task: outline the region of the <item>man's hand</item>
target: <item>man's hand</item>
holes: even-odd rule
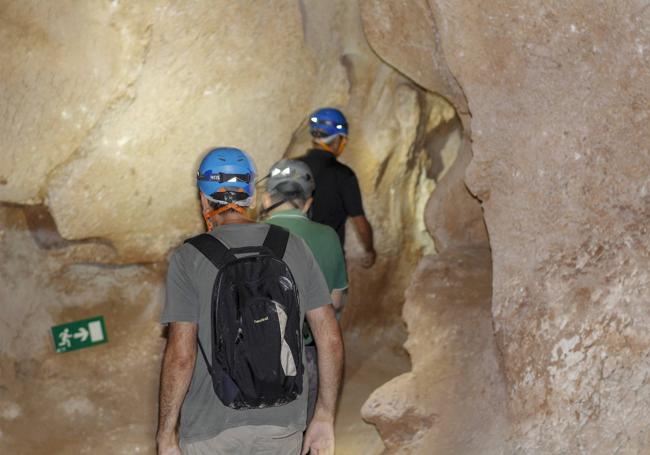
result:
[[[176,445],[166,446],[158,445],[157,455],[182,455],[180,448],[177,443]]]
[[[376,252],[373,248],[372,250],[368,251],[365,252],[361,259],[361,266],[367,269],[371,268],[374,264],[376,260]]]
[[[365,268],[370,268],[375,263],[376,257],[376,252],[374,248],[373,230],[365,215],[359,215],[351,218],[352,221],[365,252],[363,258],[362,256],[361,265]]]
[[[159,434],[156,439],[157,441],[157,455],[181,455],[181,453],[177,438],[175,434],[165,435],[161,435]]]
[[[335,443],[333,423],[329,420],[323,419],[319,419],[316,415],[312,420],[306,432],[304,440],[301,455],[334,455]]]

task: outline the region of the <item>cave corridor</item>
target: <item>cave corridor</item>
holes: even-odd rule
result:
[[[335,427],[337,454],[515,455],[542,454],[650,454],[649,414],[650,404],[650,238],[647,231],[650,221],[650,8],[645,0],[555,2],[414,0],[149,1],[112,0],[47,2],[0,0],[0,259],[0,454],[112,454],[155,453],[157,395],[164,331],[159,322],[169,255],[184,239],[203,231],[194,178],[201,155],[212,146],[233,145],[250,152],[261,171],[282,157],[299,157],[309,146],[308,113],[323,105],[343,110],[350,123],[349,142],[340,160],[356,171],[367,216],[374,228],[378,262],[370,269],[361,268],[362,246],[349,227],[345,247],[351,289],[340,321],[346,348],[345,372]],[[108,342],[62,355],[53,348],[52,326],[102,316]]]

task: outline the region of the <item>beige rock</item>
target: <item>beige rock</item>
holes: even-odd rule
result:
[[[370,44],[380,57],[429,91],[445,97],[452,102],[463,124],[450,122],[451,131],[462,136],[462,146],[456,145],[456,150],[460,149],[460,157],[455,163],[449,176],[438,175],[436,191],[431,193],[426,212],[416,214],[426,218],[427,228],[434,239],[438,252],[452,246],[487,243],[487,237],[480,207],[477,200],[468,192],[463,181],[464,172],[471,158],[471,151],[469,135],[470,125],[465,97],[457,82],[447,66],[444,53],[440,43],[440,34],[429,5],[423,0],[412,2],[407,9],[402,2],[390,1],[362,0],[361,4],[364,30]],[[443,131],[436,131],[442,124],[438,124],[428,131],[429,143],[424,146],[431,152],[431,142],[438,142],[449,135]]]
[[[504,453],[504,442],[507,429],[505,398],[506,391],[493,332],[490,314],[491,288],[490,253],[486,248],[449,249],[438,256],[426,256],[420,263],[408,291],[403,313],[409,332],[409,338],[405,346],[411,357],[412,371],[396,378],[374,391],[362,409],[363,418],[376,425],[389,453],[488,455]]]
[[[555,4],[432,1],[438,8],[447,62],[467,95],[472,116],[474,158],[469,171],[469,186],[482,199],[493,253],[494,279],[493,311],[497,337],[503,355],[517,450],[527,453],[646,453],[648,448],[647,422],[650,388],[644,379],[650,373],[648,315],[642,312],[650,296],[648,237],[645,228],[650,220],[648,129],[650,66],[648,26],[650,18],[644,1],[623,1],[596,7],[590,2]]]
[[[650,296],[649,245],[646,227],[650,221],[648,132],[650,47],[648,7],[641,1],[622,1],[615,4],[572,3],[496,2],[429,0],[440,41],[427,51],[434,56],[442,55],[466,95],[472,118],[471,126],[474,157],[467,176],[471,189],[483,202],[494,266],[493,317],[506,379],[511,442],[506,453],[573,453],[579,454],[646,453],[650,445],[646,425],[650,391],[646,380],[650,370],[650,339],[647,334],[648,316],[643,311]],[[385,59],[409,74],[410,53],[403,39],[380,36],[388,48]],[[381,8],[388,13],[384,29],[404,34],[406,13],[382,2]],[[438,244],[444,244],[449,231],[432,213],[428,225]],[[420,429],[426,413],[400,407],[399,415],[415,415]],[[392,397],[409,396],[408,391],[394,383],[388,388]],[[385,431],[396,445],[414,443],[403,436],[394,437],[384,422]],[[435,194],[429,208],[443,214],[449,205],[437,206]],[[380,421],[391,413],[386,409],[375,420]],[[424,444],[418,453],[432,453]],[[418,36],[415,30],[404,36]]]
[[[437,93],[447,97],[465,120],[467,109],[465,96],[445,62],[445,56],[440,45],[440,35],[436,21],[426,0],[415,0],[408,3],[408,7],[402,2],[395,0],[360,0],[364,30],[368,41],[375,52],[384,60],[430,92]]]
[[[464,176],[466,169],[472,158],[469,140],[464,138],[456,161],[432,194],[428,202],[423,216],[428,230],[434,240],[437,250],[441,252],[453,247],[487,245],[488,239],[482,210],[476,198],[469,193],[464,181]]]
[[[49,177],[52,171],[73,157],[112,105],[119,103],[136,75],[143,57],[144,45],[139,38],[148,36],[142,22],[135,18],[129,21],[120,20],[120,9],[115,2],[80,2],[65,0],[54,4],[46,4],[36,1],[2,1],[0,8],[0,62],[0,107],[0,162],[0,200],[24,203],[41,202],[46,193]]]
[[[199,157],[211,146],[234,145],[253,152],[261,171],[282,155],[293,131],[307,113],[315,72],[314,57],[303,43],[301,14],[295,1],[253,6],[240,2],[181,4],[86,3],[77,9],[72,2],[53,9],[22,3],[3,9],[4,21],[8,25],[3,67],[8,74],[3,79],[6,94],[2,151],[11,166],[2,170],[0,199],[21,202],[36,202],[47,192],[47,201],[62,236],[68,239],[102,238],[112,242],[124,262],[160,260],[171,246],[201,227],[193,178]]]
[[[145,454],[153,451],[157,382],[162,341],[161,328],[156,321],[162,302],[162,272],[161,268],[140,266],[70,265],[52,249],[41,249],[30,233],[22,209],[0,207],[0,224],[3,234],[0,240],[0,300],[3,309],[0,315],[0,414],[0,453],[135,453],[137,447]],[[49,329],[54,325],[97,316],[104,315],[109,343],[87,349],[63,354],[55,354]]]

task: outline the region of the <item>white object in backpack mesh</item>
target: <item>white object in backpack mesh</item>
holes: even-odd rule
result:
[[[289,346],[286,342],[284,338],[286,327],[288,317],[278,302],[275,302],[276,310],[280,327],[281,347],[280,360],[285,376],[297,376],[297,370],[295,362]]]

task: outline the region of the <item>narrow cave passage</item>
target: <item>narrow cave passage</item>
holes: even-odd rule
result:
[[[650,33],[649,1],[584,2],[404,0],[277,0],[269,2],[219,0],[77,1],[0,0],[0,454],[156,454],[155,440],[161,353],[166,340],[160,322],[169,256],[184,240],[205,230],[197,198],[196,173],[202,154],[213,147],[232,146],[249,151],[262,175],[279,158],[303,154],[309,145],[305,119],[319,106],[342,108],[350,122],[349,143],[342,159],[357,172],[368,217],[375,228],[379,258],[373,270],[360,268],[361,245],[350,234],[347,251],[352,287],[342,321],[348,350],[347,375],[337,426],[339,453],[477,455],[648,453],[650,408],[650,254],[650,128]],[[71,352],[59,352],[53,328],[102,316],[106,324],[107,342]]]
[[[412,367],[408,354],[402,346],[408,336],[401,313],[405,290],[428,277],[416,273],[416,266],[423,254],[435,254],[435,247],[426,228],[440,236],[442,247],[448,247],[452,237],[473,239],[467,247],[474,250],[485,237],[481,237],[482,220],[476,220],[476,203],[464,187],[460,166],[466,165],[467,160],[457,158],[462,146],[462,128],[456,115],[439,116],[449,106],[443,99],[434,95],[420,93],[419,100],[420,114],[417,132],[404,157],[390,155],[380,168],[380,174],[373,179],[379,188],[385,186],[393,188],[393,193],[413,195],[403,201],[389,202],[397,207],[387,215],[401,218],[400,244],[388,249],[384,243],[378,247],[385,253],[371,270],[362,269],[354,259],[349,260],[351,280],[350,301],[343,315],[342,322],[346,344],[346,373],[336,425],[338,454],[381,453],[387,443],[390,450],[394,437],[384,431],[385,426],[394,427],[394,432],[403,434],[403,438],[409,439],[409,433],[402,430],[398,421],[383,424],[369,414],[365,417],[381,430],[382,442],[374,427],[360,419],[360,410],[370,394],[382,384],[409,371]],[[479,267],[479,271],[468,270],[468,277],[475,278],[474,273],[484,273],[487,280],[486,294],[481,296],[481,301],[487,304],[487,313],[482,314],[489,319],[489,250],[483,250],[487,255],[487,261],[469,262],[467,267]],[[368,209],[377,216],[381,216],[385,201],[390,200],[387,193],[382,201],[381,192],[378,197],[371,197]],[[414,335],[421,346],[429,346],[428,340],[438,337],[427,331]],[[429,222],[433,216],[440,217],[445,211],[443,224],[438,217],[435,225],[424,226],[425,219]],[[398,394],[391,398],[391,405],[399,413],[395,400],[402,401]],[[464,232],[459,234],[456,223],[464,224]],[[478,232],[479,239],[471,238],[471,230]],[[449,196],[458,190],[457,198]],[[354,237],[350,243],[354,250]],[[410,229],[414,224],[420,229]],[[431,277],[436,281],[442,277]]]
[[[391,282],[391,273],[380,282],[385,286],[399,286],[406,282],[404,287],[406,302],[402,314],[408,333],[404,332],[402,322],[390,318],[391,312],[402,308],[403,295],[392,295],[393,308],[378,316],[374,325],[364,326],[362,313],[371,311],[382,294],[380,284],[363,288],[372,278],[365,271],[355,269],[362,291],[349,319],[345,319],[349,371],[346,377],[337,426],[341,453],[399,453],[407,449],[417,453],[457,453],[470,452],[480,446],[496,446],[504,440],[498,429],[503,422],[505,400],[498,354],[494,340],[491,315],[491,255],[480,208],[465,186],[463,179],[465,168],[471,157],[462,138],[460,122],[454,119],[422,134],[425,140],[418,142],[431,172],[447,144],[453,143],[455,148],[454,161],[434,176],[436,184],[423,211],[415,214],[426,220],[428,231],[437,242],[435,250],[429,250],[417,264],[402,263],[388,267],[389,272],[399,268],[407,272],[408,280]],[[464,424],[487,436],[473,440],[469,445],[453,427]],[[382,440],[381,444],[372,430],[357,420],[359,403],[363,403],[362,415],[365,421],[376,425]],[[475,387],[482,387],[488,396],[476,403]],[[487,425],[479,409],[494,413],[491,424]],[[399,336],[408,337],[404,345],[410,357],[405,357]],[[436,415],[445,413],[442,426]],[[389,379],[388,383],[373,390],[381,382]]]
[[[198,157],[208,147],[233,143],[251,152],[261,170],[282,156],[299,156],[309,147],[304,115],[316,106],[340,106],[352,124],[349,142],[341,159],[356,171],[377,242],[378,262],[370,271],[359,266],[361,248],[351,229],[346,247],[351,285],[349,299],[341,320],[347,349],[346,372],[336,427],[339,454],[376,454],[396,447],[430,427],[433,416],[394,404],[407,401],[395,393],[392,406],[406,426],[366,411],[364,416],[381,430],[362,420],[361,409],[375,389],[418,366],[413,361],[436,334],[416,334],[418,311],[406,310],[410,341],[401,315],[406,291],[429,279],[418,264],[457,244],[475,246],[484,229],[477,204],[464,187],[463,174],[470,157],[467,127],[448,94],[430,90],[379,54],[367,41],[360,4],[341,0],[329,4],[282,2],[282,15],[272,8],[223,4],[218,15],[209,3],[186,7],[158,4],[134,6],[116,2],[96,8],[90,5],[63,8],[50,15],[19,8],[3,11],[8,23],[22,24],[24,16],[50,34],[43,42],[35,27],[23,35],[20,25],[10,29],[13,42],[33,47],[34,61],[24,62],[12,54],[4,57],[17,65],[16,73],[46,75],[31,82],[37,99],[47,100],[48,109],[26,106],[11,98],[17,114],[9,120],[13,149],[23,152],[2,180],[3,199],[16,205],[0,207],[0,250],[9,261],[1,265],[5,329],[1,337],[0,402],[7,411],[0,451],[24,453],[152,452],[160,355],[163,339],[158,319],[163,295],[168,253],[185,238],[204,229],[197,208],[195,178]],[[61,357],[52,351],[48,329],[58,323],[99,315],[106,317],[110,343]],[[74,23],[89,24],[80,34],[60,32]],[[30,134],[15,137],[25,123],[38,125]],[[49,55],[60,49],[67,50],[52,67]],[[17,92],[23,91],[22,80],[13,82]],[[224,33],[234,23],[242,30]],[[44,429],[29,439],[32,427]],[[374,393],[370,404],[383,402]]]

